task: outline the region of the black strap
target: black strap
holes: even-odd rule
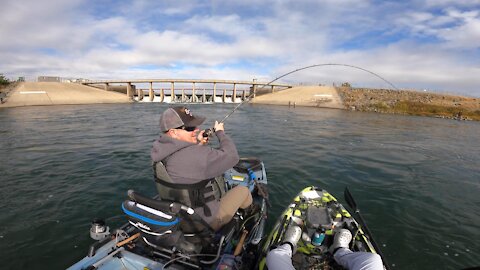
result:
[[[195,208],[199,207],[203,207],[204,212],[205,216],[209,217],[212,215],[211,210],[206,203],[215,200],[215,197],[212,195],[205,197],[205,193],[214,192],[213,186],[213,182],[215,182],[214,178],[204,180],[194,184],[189,184],[171,183],[163,180],[157,177],[156,167],[156,163],[157,162],[153,163],[154,177],[156,182],[167,187],[174,189],[182,189],[187,190],[192,204],[190,207]],[[207,185],[212,182],[212,185],[207,187]]]
[[[194,184],[188,184],[174,183],[168,182],[158,178],[155,173],[155,181],[160,184],[166,186],[170,188],[179,189],[184,189],[188,190],[197,189],[209,189],[205,186],[211,181],[211,179],[207,179]],[[212,190],[213,192],[213,187]]]
[[[191,199],[192,199],[192,204],[196,205],[191,207],[203,207],[204,212],[205,216],[209,217],[212,215],[211,210],[206,203],[215,200],[215,197],[212,195],[205,197],[203,192],[201,191],[203,190],[189,190],[189,194]]]

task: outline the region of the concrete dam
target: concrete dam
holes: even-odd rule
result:
[[[238,103],[244,101],[249,98],[254,98],[257,94],[270,93],[280,90],[293,87],[291,85],[283,84],[273,84],[258,82],[256,80],[248,81],[224,80],[204,80],[182,79],[159,79],[151,80],[112,80],[92,81],[82,82],[82,84],[91,86],[102,89],[106,91],[114,91],[122,93],[134,101],[141,102],[189,103]]]
[[[261,83],[256,81],[207,80],[171,79],[146,80],[104,80],[98,81],[86,80],[71,82],[20,82],[12,89],[2,92],[2,100],[0,107],[40,106],[47,105],[99,104],[110,103],[149,102],[178,103],[238,103],[250,98],[254,98],[258,94],[271,93],[291,87],[290,85]]]

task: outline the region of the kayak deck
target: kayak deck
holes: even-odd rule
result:
[[[337,199],[325,190],[312,186],[304,189],[294,198],[292,203],[286,208],[274,226],[262,249],[262,258],[259,263],[259,269],[266,269],[266,255],[269,251],[282,243],[283,236],[286,230],[291,226],[299,226],[302,230],[302,236],[297,245],[297,251],[292,257],[292,261],[295,269],[344,269],[334,261],[329,249],[333,242],[334,233],[340,229],[347,229],[352,232],[353,238],[349,247],[352,251],[359,251],[377,253],[372,244],[370,239],[359,224],[353,217]]]

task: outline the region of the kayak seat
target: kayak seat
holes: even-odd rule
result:
[[[156,210],[163,211],[168,213],[179,217],[178,222],[181,227],[184,233],[200,233],[206,231],[213,231],[207,223],[190,207],[181,203],[169,200],[159,199],[160,198],[154,199],[139,194],[132,190],[128,190],[128,196],[131,200],[144,205],[152,208]],[[195,228],[190,230],[184,231],[181,223],[194,223]]]
[[[182,189],[173,188],[164,184],[165,182],[170,184],[170,185],[175,184],[167,172],[165,167],[162,162],[155,162],[153,165],[155,184],[159,197],[164,200],[181,200],[184,204],[193,205],[189,198],[188,190]],[[160,183],[158,180],[163,181],[164,183]],[[182,200],[177,198],[184,198]]]
[[[172,207],[174,202],[170,201],[153,199],[145,196],[138,193],[133,190],[128,190],[127,194],[130,199],[131,200],[142,204],[155,209],[157,210],[164,211],[168,212],[172,214],[178,214],[179,210]]]
[[[188,189],[178,188],[174,188],[170,185],[182,186],[173,182],[162,162],[155,162],[153,166],[156,188],[159,196],[159,200],[178,203],[187,207],[193,205],[190,196]],[[213,232],[213,230],[208,223],[207,223],[197,215],[183,215],[180,224],[181,230],[185,233],[198,233]],[[215,199],[219,199],[225,192],[225,183],[223,177],[214,178],[213,184],[209,184]],[[166,183],[170,183],[167,186]]]
[[[194,202],[190,190],[194,190],[208,194],[201,194],[205,196],[205,202],[211,201],[210,197],[211,197],[217,200],[221,198],[226,192],[226,184],[223,176],[203,180],[195,184],[180,184],[173,181],[167,171],[165,165],[161,162],[154,162],[153,165],[154,178],[157,191],[161,199],[174,200],[190,206],[194,206]]]
[[[210,238],[213,232],[205,221],[191,208],[178,202],[153,199],[139,194],[132,190],[128,190],[128,199],[122,205],[123,210],[128,217],[129,223],[139,229],[146,243],[154,247],[170,248],[175,246],[176,248],[183,247],[184,251],[190,253],[200,249],[200,245],[194,245],[191,240],[195,240],[199,244]],[[180,225],[186,221],[199,223],[198,227],[202,227],[204,229],[193,233],[183,231]],[[188,233],[188,242],[184,236]]]

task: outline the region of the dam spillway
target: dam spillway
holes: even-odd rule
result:
[[[291,85],[285,84],[259,82],[255,79],[251,81],[227,80],[180,79],[144,79],[142,80],[100,80],[93,81],[89,80],[80,83],[109,91],[116,91],[126,94],[132,101],[143,102],[185,103],[237,103],[242,102],[249,98],[253,98],[258,93],[272,93],[279,90],[293,87]]]
[[[194,91],[191,89],[178,89],[173,92],[171,90],[161,89],[153,89],[153,95],[150,95],[150,91],[147,89],[136,89],[135,93],[132,98],[134,101],[141,102],[152,102],[175,103],[237,103],[242,102],[249,98],[252,92],[247,90],[239,90],[234,92],[230,90],[223,89],[219,94],[218,92],[214,94],[211,89],[205,89]]]

